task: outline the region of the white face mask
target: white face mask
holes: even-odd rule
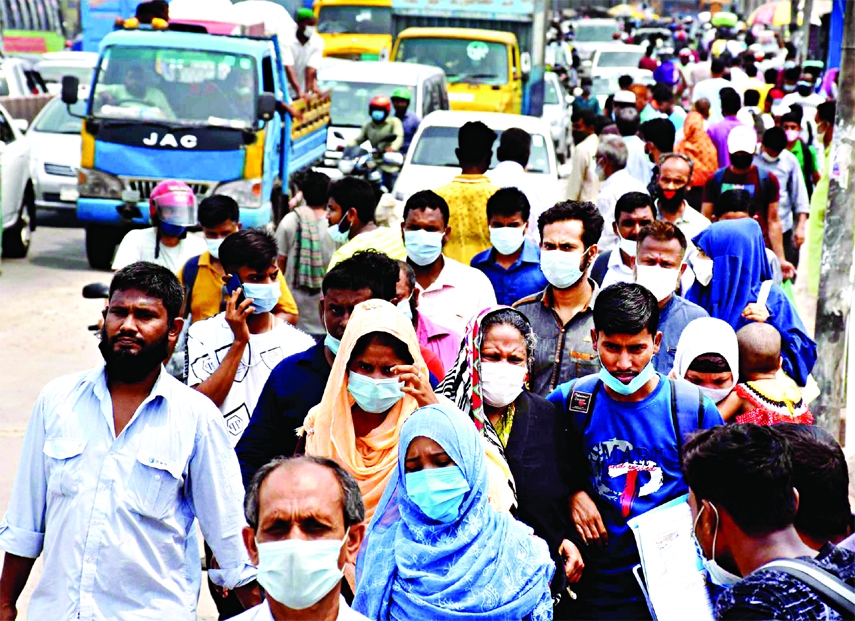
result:
[[[557,250],[542,250],[541,255],[541,270],[548,282],[553,286],[559,289],[565,289],[571,287],[583,276],[584,272],[581,268],[583,252],[567,252]]]
[[[732,392],[733,388],[721,388],[715,389],[702,386],[698,386],[698,388],[702,394],[709,398],[716,404],[722,401]]]
[[[645,287],[656,297],[657,301],[661,302],[675,292],[680,275],[680,269],[665,268],[657,265],[651,266],[636,264],[636,283]]]
[[[522,393],[526,376],[528,371],[526,367],[504,362],[491,362],[481,361],[481,381],[482,395],[486,404],[492,407],[504,407],[514,402],[518,396]]]
[[[315,27],[311,25],[306,25],[303,32],[306,38],[310,38],[314,33],[315,31]]]
[[[620,249],[629,256],[633,258],[637,257],[637,242],[632,240],[626,239],[619,236],[618,244]]]
[[[692,262],[692,267],[697,281],[703,286],[708,286],[712,280],[713,274],[713,259],[706,257],[702,257],[696,256]]]
[[[225,238],[218,238],[214,239],[206,238],[206,242],[210,255],[215,258],[219,260],[219,249]]]
[[[705,507],[702,507],[695,519],[693,527],[693,535],[701,552],[702,559],[704,566],[710,577],[712,583],[719,586],[726,587],[737,583],[742,580],[742,577],[734,574],[721,567],[715,560],[715,552],[717,537],[717,532],[719,525],[719,517],[718,512],[714,505],[710,503],[716,517],[716,522],[711,553],[713,558],[708,560],[703,553],[703,549],[694,533],[699,519]]]
[[[413,321],[413,316],[412,309],[410,303],[411,298],[408,297],[402,300],[397,303],[397,308],[408,320]]]

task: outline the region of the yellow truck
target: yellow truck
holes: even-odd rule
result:
[[[318,19],[317,30],[324,40],[325,45],[324,56],[352,60],[388,60],[392,47],[392,0],[317,0],[312,7]]]

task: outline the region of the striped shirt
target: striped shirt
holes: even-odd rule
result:
[[[381,226],[373,230],[361,233],[347,242],[334,253],[328,267],[328,271],[340,262],[349,258],[359,251],[370,250],[375,250],[386,255],[395,260],[406,260],[407,254],[403,241],[401,230]]]

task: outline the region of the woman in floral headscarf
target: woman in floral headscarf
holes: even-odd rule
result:
[[[717,149],[704,128],[704,118],[699,112],[692,111],[687,115],[683,127],[684,139],[676,145],[675,152],[688,156],[694,163],[694,167],[687,199],[691,206],[700,211],[703,189],[707,181],[718,169],[718,160]]]

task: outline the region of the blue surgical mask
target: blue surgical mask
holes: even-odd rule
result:
[[[206,238],[206,242],[210,255],[215,258],[219,260],[219,249],[225,238],[210,239]]]
[[[280,284],[277,282],[268,284],[258,284],[246,283],[242,284],[245,297],[253,299],[254,314],[269,312],[274,308],[281,295]]]
[[[696,517],[693,526],[693,534],[698,548],[701,552],[701,556],[704,567],[708,574],[712,583],[718,586],[727,587],[741,581],[741,577],[730,572],[721,567],[715,560],[715,551],[717,539],[717,533],[719,526],[719,516],[714,504],[710,503],[716,517],[716,524],[713,536],[712,555],[713,559],[707,559],[703,553],[703,549],[695,534],[698,521],[705,507],[703,505]]]
[[[407,253],[410,260],[417,265],[422,266],[430,265],[438,259],[442,252],[442,244],[443,232],[432,232],[421,230],[404,231],[404,240]]]
[[[465,495],[471,489],[461,470],[457,465],[440,468],[424,469],[416,472],[406,473],[405,478],[406,491],[409,497],[421,510],[426,515],[437,522],[450,523],[458,518],[461,505]]]
[[[541,254],[541,269],[548,282],[553,286],[559,289],[566,289],[575,284],[582,276],[584,272],[581,268],[581,263],[584,252],[565,252],[561,250],[543,250]]]
[[[490,227],[490,240],[492,245],[500,255],[510,255],[517,251],[522,245],[524,240],[525,227],[506,227],[494,228]]]
[[[161,222],[160,226],[161,234],[167,237],[178,238],[182,236],[186,231],[186,227],[171,224],[167,222]]]
[[[338,352],[341,344],[341,340],[334,337],[331,334],[327,333],[324,340],[325,345],[331,352],[335,356]]]
[[[599,372],[599,377],[608,388],[621,395],[626,396],[631,395],[639,391],[651,378],[656,373],[651,360],[644,368],[641,372],[637,375],[626,385],[620,380],[609,373],[603,365]]]
[[[348,390],[355,400],[357,404],[363,411],[377,414],[388,411],[404,396],[402,389],[404,384],[396,378],[378,379],[378,380],[350,371],[348,375]]]
[[[397,308],[408,320],[413,321],[413,316],[412,309],[410,304],[411,298],[405,298],[397,303]]]
[[[333,226],[327,228],[328,234],[333,241],[338,244],[342,244],[348,241],[349,237],[349,229],[342,231],[340,227],[341,222]]]
[[[370,113],[372,119],[376,122],[380,123],[385,119],[387,115],[385,111],[381,110],[372,110]]]

